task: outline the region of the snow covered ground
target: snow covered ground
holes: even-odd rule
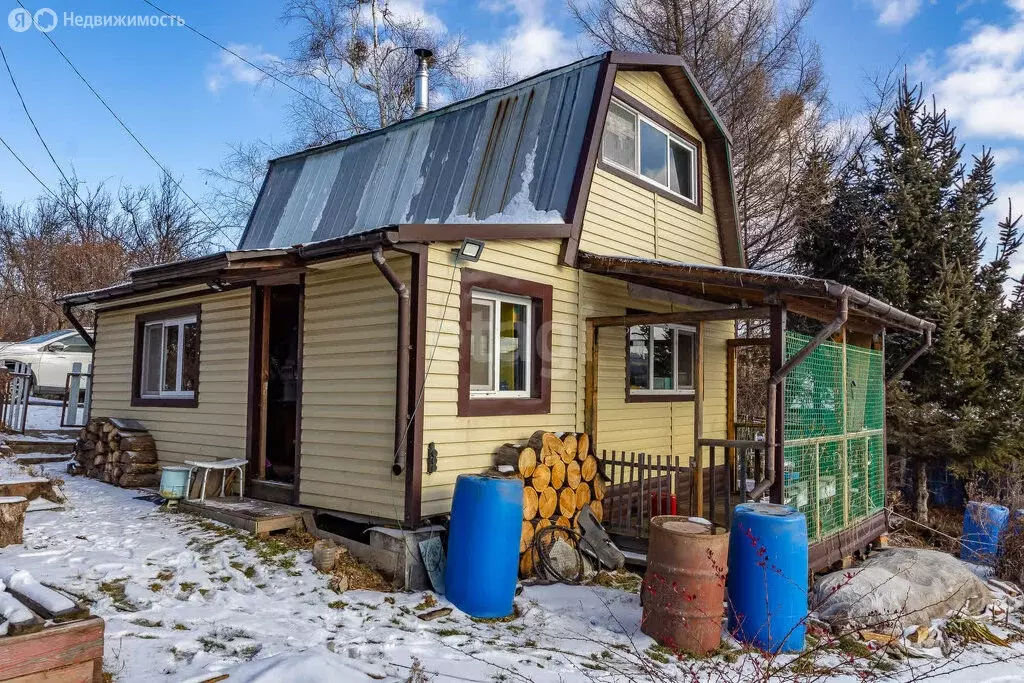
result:
[[[42,398],[34,396],[30,398],[26,417],[25,428],[29,430],[59,429],[61,420],[62,406],[62,400]]]
[[[502,681],[569,683],[628,681],[705,681],[738,682],[762,679],[766,661],[758,654],[731,653],[706,660],[678,659],[657,648],[640,630],[641,607],[636,593],[594,586],[527,587],[516,601],[518,616],[506,621],[478,622],[457,611],[431,622],[418,615],[450,604],[429,593],[333,592],[327,576],[312,569],[310,552],[291,550],[185,514],[167,513],[136,491],[121,489],[82,477],[65,478],[66,509],[28,513],[24,545],[0,549],[0,563],[29,571],[34,578],[90,601],[93,612],[106,620],[105,667],[117,681],[202,681],[224,672],[234,681]],[[837,652],[823,654],[805,674],[783,673],[776,680],[820,680],[849,683],[871,677],[963,683],[1024,681],[1024,652],[1019,643],[1009,648],[975,644],[952,659],[901,661],[896,672],[865,674],[865,662]],[[59,466],[49,466],[47,474],[66,477]],[[10,471],[14,464],[0,461],[0,475]]]
[[[118,681],[197,681],[226,670],[233,680],[258,681],[377,680],[406,681],[418,671],[435,681],[527,680],[532,682],[688,680],[740,681],[753,679],[757,655],[741,656],[736,662],[679,660],[659,652],[639,629],[641,610],[637,594],[609,588],[560,586],[528,587],[516,602],[521,616],[506,622],[477,622],[458,612],[429,623],[418,618],[430,602],[425,593],[389,594],[365,591],[332,592],[326,576],[313,570],[308,551],[283,551],[216,524],[183,514],[168,514],[135,492],[79,477],[67,480],[68,507],[62,511],[35,512],[28,515],[25,544],[0,550],[0,564],[29,570],[35,578],[92,601],[93,612],[107,619],[105,665]],[[976,646],[953,660],[917,661],[916,666],[947,682],[1024,681],[1024,661],[1016,649]],[[861,678],[851,670],[830,680],[852,682]],[[834,665],[841,660],[832,656],[821,664]],[[914,679],[908,670],[895,678]]]

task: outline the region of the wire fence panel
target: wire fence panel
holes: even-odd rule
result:
[[[884,506],[884,413],[885,409],[883,357],[880,351],[825,341],[794,369],[786,379],[785,404],[785,469],[783,474],[785,502],[801,510],[807,518],[809,539],[815,542],[849,527]],[[786,332],[786,358],[791,358],[810,341],[811,337],[793,332]]]

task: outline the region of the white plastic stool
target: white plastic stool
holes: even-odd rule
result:
[[[225,491],[226,474],[228,470],[237,470],[239,477],[239,499],[244,499],[244,469],[249,462],[244,459],[231,459],[208,461],[185,461],[184,464],[190,467],[187,492],[191,491],[193,480],[197,470],[202,470],[203,477],[199,500],[204,502],[209,471],[214,470],[224,472],[221,481],[220,497],[224,497]]]

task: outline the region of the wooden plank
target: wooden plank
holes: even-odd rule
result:
[[[7,683],[93,683],[102,680],[102,663],[97,660],[83,662],[38,673],[10,679]]]
[[[850,476],[848,463],[849,447],[848,449],[847,396],[849,387],[847,361],[847,329],[845,324],[841,331],[842,353],[841,374],[842,388],[843,438],[841,442],[840,458],[841,457],[840,469],[842,473],[843,491],[842,510],[844,527],[849,526],[850,516]]]
[[[102,673],[104,621],[100,618],[95,617],[84,620],[55,626],[36,633],[0,638],[0,681],[11,681],[52,670],[65,668],[84,663],[94,663],[94,676]],[[26,680],[48,680],[42,678]],[[61,677],[52,680],[66,680]]]
[[[0,592],[0,611],[9,612],[19,612],[23,609],[30,618],[17,621],[7,620],[7,635],[18,635],[32,633],[43,629],[43,621],[16,597],[12,594],[7,592]]]
[[[734,345],[729,345],[727,339],[726,368],[726,415],[727,439],[732,440],[736,439],[736,356],[737,350]]]
[[[63,597],[67,597],[75,603],[74,608],[53,612],[12,586],[8,585],[5,589],[31,611],[45,619],[60,623],[84,619],[89,616],[89,608],[69,597],[46,586],[41,586],[47,590]]]
[[[233,509],[227,506],[218,506],[204,504],[197,501],[181,501],[180,505],[183,512],[187,512],[256,534],[265,534],[275,531],[301,527],[302,522],[301,509],[294,512],[262,513],[241,507]]]
[[[694,479],[695,483],[694,498],[696,502],[696,509],[694,513],[697,517],[704,517],[703,456],[703,450],[701,443],[703,429],[704,379],[704,341],[705,331],[703,322],[699,322],[697,326],[696,343],[697,347],[695,353],[697,359],[694,382],[694,443],[693,450],[695,457],[695,464],[697,475]]]
[[[260,380],[259,391],[258,432],[256,472],[250,475],[254,479],[263,480],[265,477],[267,440],[266,431],[268,412],[268,392],[270,365],[269,353],[270,339],[271,287],[263,287],[262,316],[260,334],[260,352],[261,356],[259,374]]]
[[[725,308],[704,310],[658,313],[592,317],[587,319],[588,326],[591,323],[598,327],[628,327],[637,325],[698,323],[708,321],[742,320],[766,318],[771,310],[767,307],[754,307],[752,308]]]
[[[785,395],[786,383],[784,379],[777,389],[775,427],[775,453],[766,453],[765,458],[773,458],[775,471],[775,481],[770,490],[770,502],[780,504],[784,502],[784,471]],[[773,375],[785,364],[785,339],[787,320],[786,308],[782,306],[775,306],[772,310],[770,327],[771,341],[770,352],[769,373]]]
[[[585,377],[585,414],[584,418],[585,430],[589,435],[592,448],[597,452],[598,442],[597,420],[598,364],[599,360],[598,347],[598,327],[588,321],[586,328],[586,354]]]

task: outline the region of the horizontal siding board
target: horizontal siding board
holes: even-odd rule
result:
[[[451,263],[449,243],[431,246],[427,306],[427,358],[433,357],[426,380],[424,449],[432,442],[438,451],[437,471],[423,475],[423,515],[447,513],[458,474],[485,471],[492,463],[495,448],[506,442],[522,442],[536,430],[560,431],[582,429],[585,364],[585,317],[597,315],[622,315],[629,308],[669,311],[673,306],[662,302],[645,302],[630,298],[624,282],[578,272],[558,265],[558,243],[539,240],[526,242],[489,241],[480,262],[470,267],[549,284],[553,286],[552,381],[552,411],[547,415],[458,417],[457,413],[459,353],[458,298],[458,275]],[[693,403],[625,403],[625,330],[610,328],[601,334],[601,366],[599,374],[599,433],[603,447],[690,457],[693,445]],[[705,387],[705,428],[708,435],[724,436],[724,340],[731,335],[731,323],[707,325]],[[635,224],[636,220],[620,207],[613,213],[623,225]]]
[[[304,329],[300,504],[402,522],[404,515],[404,478],[390,475],[394,452],[397,321],[397,295],[375,266],[364,259],[347,259],[340,265],[307,273]],[[405,283],[411,280],[411,258],[388,253],[387,260]]]
[[[581,250],[603,254],[665,259],[702,264],[721,264],[721,249],[714,209],[710,174],[706,151],[702,155],[700,181],[703,185],[703,211],[698,212],[646,189],[638,183],[631,182],[598,168],[594,174],[585,212],[580,243]],[[623,71],[616,74],[616,86],[645,103],[684,131],[699,139],[700,135],[671,92],[659,73],[652,71]]]
[[[248,289],[210,295],[206,292],[194,299],[201,304],[200,365],[197,408],[131,407],[131,386],[136,315],[187,304],[188,299],[162,304],[143,303],[133,308],[100,312],[94,363],[95,371],[92,408],[94,417],[137,418],[150,430],[157,444],[159,458],[162,463],[179,463],[187,459],[204,459],[245,457],[250,294]]]

